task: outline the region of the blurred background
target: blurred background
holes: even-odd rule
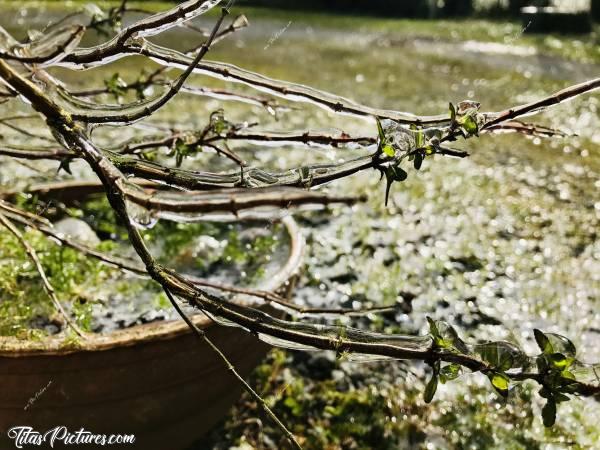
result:
[[[370,201],[360,205],[298,215],[310,248],[295,300],[307,306],[349,307],[395,305],[394,313],[368,316],[342,323],[392,333],[427,333],[426,315],[451,322],[471,342],[502,339],[517,343],[531,354],[537,353],[532,328],[560,333],[573,339],[584,362],[600,362],[600,116],[600,96],[595,93],[559,106],[534,118],[534,122],[564,130],[568,138],[545,139],[512,135],[485,135],[456,145],[472,153],[468,159],[436,158],[425,162],[420,172],[410,171],[408,181],[393,186],[388,208],[383,205],[383,187],[377,172],[361,173],[328,186],[333,193],[367,194]],[[448,0],[333,0],[292,2],[281,0],[237,1],[232,13],[247,15],[250,25],[212,48],[209,56],[275,78],[311,85],[372,106],[432,115],[448,112],[448,103],[469,99],[479,101],[484,111],[494,111],[540,98],[565,87],[600,75],[600,1]],[[252,374],[252,383],[307,449],[482,449],[600,448],[599,402],[580,398],[560,405],[556,427],[543,428],[536,385],[526,383],[513,388],[507,401],[499,398],[482,375],[466,375],[440,387],[431,405],[421,400],[428,367],[419,364],[390,361],[348,362],[326,352],[299,352],[276,349]],[[339,116],[311,105],[280,103],[293,108],[273,116],[259,106],[184,96],[158,114],[159,121],[171,127],[202,128],[211,112],[222,106],[230,121],[258,121],[260,130],[343,130],[353,135],[376,135],[372,122]],[[282,438],[250,398],[244,395],[215,431],[192,449],[284,449]],[[286,169],[307,161],[330,162],[357,156],[357,150],[294,146],[267,149],[251,144],[231,144],[251,164],[271,170]],[[82,5],[78,2],[1,2],[0,23],[18,36]],[[139,77],[140,65],[125,59],[85,74],[62,71],[58,74],[70,85],[83,89],[102,86],[115,72],[129,82]],[[0,173],[2,185],[22,185],[57,174],[55,165],[41,163]],[[221,157],[202,153],[184,161],[185,169],[232,170]],[[182,50],[197,44],[198,36],[190,30],[177,29],[159,38],[159,42]],[[196,75],[189,83],[197,86],[232,87],[224,82]],[[130,2],[160,11],[172,5],[159,2]],[[202,17],[197,23],[208,29],[216,16]],[[113,294],[104,286],[93,294],[110,298]],[[98,236],[102,220],[88,220]],[[257,93],[246,87],[233,86],[241,92]],[[136,315],[131,323],[144,323]]]
[[[518,15],[523,7],[529,6],[542,7],[557,7],[563,10],[574,11],[591,11],[598,18],[600,3],[596,0],[472,0],[417,0],[408,2],[404,1],[382,0],[309,0],[301,2],[290,2],[283,0],[241,0],[241,4],[270,7],[281,8],[345,12],[371,13],[393,17],[404,17],[427,18],[461,16],[472,14],[483,14],[491,16],[497,16]]]

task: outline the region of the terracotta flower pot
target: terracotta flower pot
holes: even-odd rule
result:
[[[14,426],[29,426],[41,433],[58,426],[66,426],[71,433],[82,428],[95,434],[135,434],[135,444],[106,446],[113,448],[172,450],[184,449],[204,434],[220,420],[240,395],[241,387],[214,352],[196,338],[182,321],[149,323],[104,335],[98,334],[85,341],[77,348],[65,348],[62,339],[49,338],[41,342],[19,340],[11,337],[0,337],[0,449],[15,448],[14,441],[7,436],[7,431]],[[247,376],[265,355],[269,347],[252,335],[239,329],[214,325],[201,313],[193,319],[220,348],[243,376]],[[303,240],[296,224],[290,217],[283,220],[291,241],[288,259],[278,272],[259,288],[275,291],[285,287],[298,270],[302,260]],[[105,448],[99,446],[71,446],[67,448]],[[23,448],[49,448],[47,443],[39,447],[27,446]]]

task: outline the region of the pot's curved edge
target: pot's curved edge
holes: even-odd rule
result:
[[[99,334],[87,334],[86,338],[73,342],[66,341],[64,334],[37,341],[29,341],[10,336],[0,336],[0,357],[18,358],[39,355],[62,355],[80,352],[104,351],[119,347],[126,347],[157,340],[167,340],[191,332],[187,324],[180,320],[162,322],[154,322],[135,326],[122,330],[118,330],[105,335]],[[259,289],[269,291],[276,291],[284,286],[297,272],[300,268],[303,258],[305,243],[301,230],[291,215],[287,215],[281,220],[290,236],[290,252],[285,264],[272,276],[265,280]],[[213,325],[212,321],[201,312],[192,317],[193,322],[201,329]],[[250,300],[248,296],[236,296],[236,302],[247,305],[257,303]]]

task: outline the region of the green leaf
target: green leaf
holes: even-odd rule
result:
[[[552,397],[552,392],[545,386],[543,386],[538,393],[542,397],[548,399]]]
[[[462,367],[458,364],[450,364],[445,366],[440,369],[439,378],[442,383],[453,380],[459,377],[462,372]]]
[[[378,131],[378,135],[379,139],[381,142],[385,141],[385,136],[381,122],[379,118],[376,118],[377,125]]]
[[[436,321],[431,318],[432,317],[426,316],[426,321],[427,319],[430,329],[430,333],[434,339],[434,340],[437,338],[441,338],[439,331],[437,327]]]
[[[578,382],[574,381],[573,381],[562,385],[560,388],[560,392],[572,394],[578,394],[581,386]]]
[[[423,131],[419,130],[418,130],[416,131],[415,132],[415,142],[416,148],[422,148],[425,144],[425,139]]]
[[[219,109],[211,113],[210,118],[210,125],[213,132],[217,135],[222,135],[227,133],[231,130],[232,126],[230,122],[226,120],[223,109]]]
[[[456,119],[456,110],[453,104],[450,101],[449,105],[450,117],[451,122],[454,122]]]
[[[496,390],[500,394],[505,397],[508,395],[508,391],[510,382],[510,378],[503,373],[499,372],[493,372],[488,374],[488,378],[489,378],[492,385]]]
[[[416,170],[420,170],[421,166],[422,166],[423,158],[422,154],[420,152],[416,152],[414,156],[414,167]]]
[[[553,349],[552,345],[550,341],[545,333],[538,329],[534,329],[534,336],[537,343],[539,347],[543,354],[549,354],[553,353]]]
[[[72,157],[66,157],[62,159],[61,158],[57,171],[57,175],[62,170],[71,175],[72,175],[70,165],[72,161]]]
[[[404,171],[401,167],[397,166],[388,166],[385,172],[386,178],[385,205],[387,206],[389,197],[390,188],[394,181],[398,181],[400,182],[406,180],[408,175],[406,171]]]
[[[395,156],[395,152],[394,148],[390,145],[389,144],[385,144],[381,146],[381,151],[385,154],[390,157],[394,157]]]
[[[475,352],[486,362],[492,366],[497,370],[503,372],[512,368],[526,357],[518,347],[508,342],[502,341],[492,342],[476,345],[474,348]]]
[[[426,386],[424,393],[424,399],[425,403],[430,403],[432,400],[434,396],[437,389],[438,383],[438,379],[437,374],[434,373],[429,381]]]
[[[567,369],[573,362],[575,358],[568,357],[561,353],[553,353],[547,356],[548,361],[552,364],[554,368],[561,370]]]
[[[145,99],[146,98],[145,89],[146,87],[144,81],[140,76],[136,82],[134,87],[135,89],[137,99],[141,101]]]
[[[430,331],[436,347],[450,350],[461,353],[468,353],[468,349],[465,343],[461,340],[456,331],[451,325],[443,321],[434,321],[429,317],[427,317],[430,327]]]
[[[564,336],[558,334],[552,333],[545,333],[546,337],[551,344],[553,350],[552,352],[562,353],[569,357],[576,357],[576,348],[574,344],[570,340]]]
[[[560,374],[562,378],[570,380],[576,380],[576,378],[574,374],[571,371],[567,370],[563,370]]]
[[[108,93],[113,94],[118,101],[126,92],[127,83],[120,77],[119,73],[114,73],[110,78],[104,81],[105,85],[107,89]]]
[[[379,117],[376,117],[377,125],[377,134],[379,138],[378,148],[380,152],[384,153],[392,159],[396,155],[396,151],[393,146],[388,143],[388,140],[383,129],[383,125],[381,125],[381,120],[379,120]]]
[[[464,116],[458,121],[464,130],[468,135],[476,135],[478,132],[478,125],[476,120],[471,114]]]
[[[401,182],[406,180],[408,175],[406,171],[405,171],[399,166],[389,166],[388,171],[395,182],[396,181]]]
[[[379,118],[376,118],[377,125],[378,131],[378,141],[379,139],[378,145],[379,150],[385,154],[390,157],[395,157],[395,150],[392,145],[389,144],[386,136],[381,122]]]
[[[546,403],[542,409],[542,414],[543,422],[545,427],[551,427],[555,424],[556,418],[556,403],[553,398],[549,398]]]
[[[191,145],[187,144],[183,139],[178,138],[176,141],[172,151],[167,155],[171,156],[175,156],[176,164],[177,168],[181,166],[185,158],[195,153],[198,147]]]

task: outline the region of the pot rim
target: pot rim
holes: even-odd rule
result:
[[[57,355],[62,355],[85,352],[104,351],[122,347],[129,347],[154,341],[172,339],[192,332],[183,320],[172,320],[147,323],[104,334],[88,333],[85,339],[81,339],[71,344],[65,340],[64,334],[44,338],[38,341],[25,340],[12,336],[0,336],[0,357],[8,357],[15,358],[42,355],[42,356]],[[280,289],[296,275],[303,261],[305,242],[301,230],[292,216],[288,214],[281,219],[290,238],[290,246],[288,258],[285,263],[277,272],[261,283],[258,289],[274,292]],[[190,317],[199,328],[203,329],[213,325],[212,320],[200,312]],[[239,295],[234,298],[234,302],[245,305],[257,304],[246,295]]]

